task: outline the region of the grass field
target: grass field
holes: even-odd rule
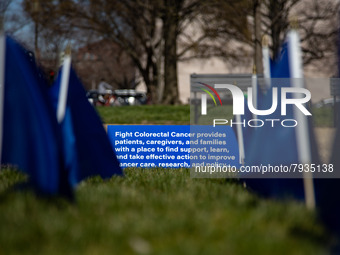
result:
[[[76,202],[72,204],[62,200],[49,200],[38,198],[30,192],[12,192],[10,186],[25,178],[20,174],[7,170],[0,172],[0,254],[171,254],[321,254],[326,254],[328,245],[327,235],[313,213],[306,210],[302,204],[292,201],[279,202],[261,199],[247,191],[239,183],[218,179],[191,179],[187,169],[170,170],[162,169],[130,169],[125,171],[126,177],[115,177],[105,182],[98,178],[93,178],[80,184],[76,191]]]
[[[159,105],[154,106],[146,105],[147,106],[113,107],[98,107],[96,108],[104,123],[109,124],[181,124],[190,124],[190,106],[186,105],[171,106]],[[321,108],[313,108],[312,111],[314,124],[318,127],[333,127],[333,110],[329,107],[325,107]],[[216,118],[223,116],[226,119],[232,119],[232,106],[226,106],[223,113],[219,112],[220,108],[219,107],[215,110],[213,106],[210,110],[212,115]],[[207,116],[202,116],[199,123],[204,124],[211,123],[211,117]],[[192,113],[192,118],[194,118]]]
[[[190,124],[190,107],[187,105],[170,106],[162,105],[144,105],[142,106],[137,106],[115,107],[98,107],[96,108],[99,114],[102,118],[102,121],[106,124],[180,124]]]
[[[278,201],[260,198],[248,191],[240,182],[221,179],[191,179],[188,169],[125,169],[125,177],[117,177],[104,181],[99,178],[93,178],[82,183],[76,189],[76,201],[72,203],[59,199],[38,198],[31,191],[16,191],[16,183],[27,180],[25,176],[13,170],[5,169],[0,174],[0,254],[152,254],[298,254],[327,254],[331,242],[330,236],[318,220],[316,214],[306,210],[303,204],[294,200]],[[189,106],[140,106],[136,107],[107,108],[103,107],[97,108],[105,123],[128,124],[189,124]]]
[[[315,126],[320,127],[333,127],[334,125],[333,114],[333,109],[330,107],[324,107],[320,108],[316,108],[312,109],[312,113],[314,121]]]

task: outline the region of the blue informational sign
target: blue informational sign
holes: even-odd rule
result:
[[[190,125],[108,125],[108,136],[114,147],[119,161],[122,168],[131,167],[152,167],[173,168],[190,167],[190,159],[189,155],[190,145]]]
[[[155,167],[170,168],[189,168],[193,162],[197,165],[205,162],[210,163],[223,161],[233,165],[238,165],[238,148],[235,136],[233,130],[228,126],[215,127],[202,126],[178,125],[108,125],[108,135],[111,142],[115,149],[116,154],[122,168],[131,167],[142,167],[151,168]]]

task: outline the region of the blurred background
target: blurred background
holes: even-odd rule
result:
[[[251,73],[253,64],[256,64],[258,74],[263,73],[261,46],[262,35],[267,34],[272,58],[277,56],[286,33],[292,21],[296,22],[301,37],[305,72],[305,77],[328,77],[337,76],[337,33],[339,21],[339,0],[333,0],[214,0],[149,0],[145,1],[121,0],[78,1],[72,0],[2,0],[0,4],[0,13],[5,25],[5,31],[34,51],[48,78],[52,81],[57,72],[62,54],[67,44],[72,44],[73,64],[84,85],[88,91],[97,89],[99,83],[102,78],[115,89],[134,89],[145,93],[148,103],[176,104],[187,103],[190,95],[190,74],[195,73]],[[310,88],[315,103],[330,97],[329,87],[321,88],[317,86]]]

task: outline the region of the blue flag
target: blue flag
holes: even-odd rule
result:
[[[271,81],[271,88],[263,93],[259,92],[258,107],[261,110],[270,108],[273,101],[272,96],[273,88],[277,88],[278,94],[278,107],[275,112],[268,116],[256,116],[260,119],[275,119],[280,120],[275,122],[275,126],[267,122],[262,128],[256,128],[252,134],[246,154],[245,159],[246,165],[253,166],[267,165],[276,166],[286,165],[301,163],[299,160],[298,143],[296,132],[296,127],[283,127],[281,122],[285,119],[295,119],[295,113],[292,105],[287,105],[287,114],[284,116],[281,115],[281,88],[286,87],[290,87],[292,80],[288,79],[275,79]],[[298,179],[282,179],[275,178],[267,179],[247,179],[246,182],[252,189],[266,196],[276,197],[291,196],[300,199],[304,199],[304,192],[302,175],[298,174]],[[287,78],[291,77],[290,71],[291,69],[291,61],[289,58],[289,48],[286,42],[282,48],[282,52],[278,59],[272,62],[271,71],[271,78]],[[310,118],[308,122],[310,144],[313,148],[314,153],[316,148],[310,123]],[[309,163],[318,161],[318,156]]]
[[[73,187],[79,182],[87,177],[99,175],[103,178],[109,178],[115,175],[122,175],[122,171],[119,166],[119,163],[102,123],[95,110],[87,100],[86,93],[74,70],[71,67],[69,82],[65,117],[61,125],[63,140],[64,161],[69,173],[69,181]],[[62,72],[60,71],[56,81],[51,88],[49,93],[56,110],[58,101]]]
[[[15,166],[29,175],[29,181],[38,192],[48,195],[55,195],[69,191],[68,183],[62,182],[63,166],[60,162],[60,156],[58,134],[58,127],[53,110],[48,101],[47,87],[35,63],[33,54],[25,49],[10,37],[6,37],[4,103],[3,130],[3,138],[1,163]]]
[[[319,213],[321,219],[330,230],[337,235],[339,241],[340,239],[340,222],[339,218],[340,212],[340,180],[337,178],[330,178],[328,179],[319,179],[315,180],[316,197],[316,201],[319,208]],[[340,169],[340,122],[339,124],[340,116],[340,109],[339,104],[336,104],[337,118],[337,128],[335,138],[333,145],[333,149],[330,164],[333,164],[334,171],[339,175]],[[340,76],[340,26],[338,29],[337,53],[338,55],[338,79]],[[340,250],[340,244],[338,244],[338,250]]]
[[[278,94],[278,107],[273,114],[264,116],[257,116],[257,118],[265,121],[265,119],[279,119],[275,123],[267,122],[260,128],[256,128],[253,133],[248,152],[246,155],[246,163],[249,165],[256,165],[267,164],[278,165],[283,164],[298,163],[298,158],[296,142],[295,128],[289,128],[281,126],[281,121],[285,119],[294,119],[294,114],[292,105],[287,105],[287,116],[281,116],[281,96],[280,92],[282,87],[286,87],[290,86],[289,79],[283,79],[276,83],[274,79],[271,83],[272,87],[265,93],[260,92],[258,101],[259,109],[268,109],[271,107],[273,99],[273,88],[277,88]],[[279,76],[285,77],[287,74],[287,68],[289,71],[288,53],[286,49],[281,56],[280,60],[272,66],[271,71],[275,79]],[[257,148],[261,145],[261,149]]]

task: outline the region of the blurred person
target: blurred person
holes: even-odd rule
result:
[[[102,78],[98,86],[98,90],[99,96],[98,95],[99,102],[100,100],[103,104],[108,99],[107,90],[111,90],[114,88],[111,85],[105,82],[104,78]]]

